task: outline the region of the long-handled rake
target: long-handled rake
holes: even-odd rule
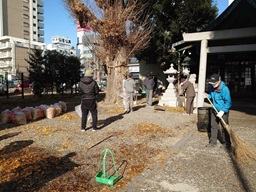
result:
[[[220,118],[222,124],[229,134],[232,142],[233,150],[235,156],[238,162],[245,163],[249,163],[255,160],[256,160],[256,156],[255,147],[251,146],[237,136],[228,124],[227,125],[223,118]],[[217,109],[215,107],[209,98],[207,98],[216,113],[218,113]]]

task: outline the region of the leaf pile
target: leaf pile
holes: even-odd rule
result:
[[[171,112],[184,112],[185,111],[183,107],[178,107],[180,106],[175,107],[165,106],[166,111]]]
[[[122,114],[124,112],[124,108],[113,108],[115,109],[111,109],[106,112],[108,114]]]

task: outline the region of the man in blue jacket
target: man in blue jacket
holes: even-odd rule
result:
[[[208,145],[205,146],[208,147],[215,147],[217,144],[217,139],[219,140],[222,145],[221,148],[226,147],[230,147],[231,144],[229,135],[226,129],[221,126],[219,128],[219,126],[221,122],[221,117],[228,125],[229,109],[231,108],[232,104],[229,88],[227,87],[223,81],[221,81],[221,77],[217,74],[212,74],[208,83],[212,85],[211,86],[209,92],[210,93],[205,96],[212,100],[213,106],[217,109],[218,113],[216,113],[214,109],[212,109],[211,116],[211,131],[209,135],[210,140]]]

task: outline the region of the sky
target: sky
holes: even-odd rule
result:
[[[44,34],[45,43],[50,45],[52,36],[61,36],[70,38],[72,46],[76,47],[77,40],[76,25],[74,20],[70,15],[63,3],[63,0],[44,0],[44,16],[45,18],[44,22],[45,28],[44,27],[45,36]],[[219,10],[219,14],[221,14],[228,6],[228,0],[214,0],[216,3]]]

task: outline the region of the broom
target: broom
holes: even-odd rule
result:
[[[251,150],[249,145],[237,136],[234,132],[230,127],[224,120],[223,118],[220,118],[222,124],[229,134],[230,135],[233,147],[233,151],[236,158],[238,162],[245,163],[249,163],[255,160],[256,160],[256,155],[255,150]],[[207,96],[207,98],[211,105],[214,109],[217,114],[218,112],[217,110],[209,98]],[[251,147],[254,149],[256,148]]]

